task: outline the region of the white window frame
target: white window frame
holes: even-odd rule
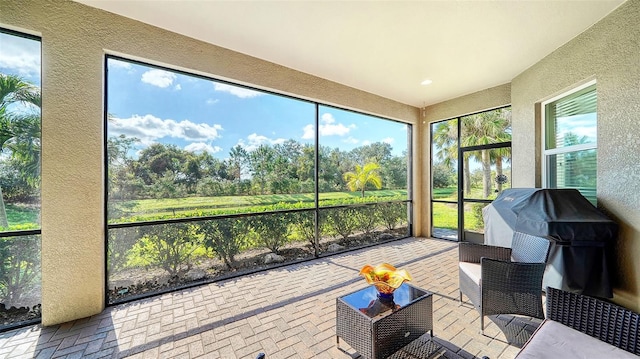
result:
[[[596,91],[597,89],[597,80],[591,80],[568,91],[542,102],[541,105],[541,124],[542,130],[541,134],[542,162],[542,187],[547,189],[549,185],[548,170],[548,160],[549,156],[567,153],[593,149],[597,150],[597,136],[595,141],[592,143],[582,144],[566,147],[551,149],[546,149],[546,138],[547,134],[546,127],[547,126],[546,109],[549,104],[561,99],[572,95],[588,87],[596,85]]]

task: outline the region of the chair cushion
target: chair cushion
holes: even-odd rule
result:
[[[639,359],[635,355],[557,322],[547,319],[541,325],[516,356],[516,359],[542,359],[547,358],[551,359],[564,358],[632,358]]]
[[[471,279],[477,284],[479,285],[480,284],[481,276],[481,266],[479,263],[459,262],[459,267],[461,271],[462,271]]]

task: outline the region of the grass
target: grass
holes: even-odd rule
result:
[[[289,206],[277,206],[282,203],[292,204],[297,208],[313,208],[315,199],[313,193],[302,193],[300,194],[277,194],[242,196],[228,196],[194,197],[159,199],[150,199],[113,202],[123,212],[118,220],[114,218],[109,221],[118,222],[130,220],[139,221],[162,219],[177,217],[196,217],[232,213],[248,213],[264,211],[266,207],[271,206],[287,208],[293,208]],[[320,201],[328,201],[332,204],[352,203],[354,199],[361,199],[361,192],[328,192],[319,194]],[[365,191],[366,199],[395,200],[406,197],[408,191],[402,190],[389,190]]]
[[[314,199],[314,193],[305,193],[301,194],[278,194],[242,196],[193,197],[161,199],[149,199],[118,202],[123,208],[132,208],[135,213],[141,214],[165,215],[169,216],[196,210],[232,208],[238,210],[249,209],[254,206],[263,206],[281,203],[307,203],[312,206]],[[11,230],[22,229],[31,229],[39,227],[39,209],[12,204],[7,204],[6,208]],[[458,224],[457,204],[433,203],[433,227],[457,229]],[[320,193],[320,200],[337,200],[361,197],[361,192],[336,192]],[[434,199],[451,200],[456,200],[457,187],[435,188],[433,193]],[[379,190],[365,192],[366,197],[378,197],[383,200],[385,197],[406,196],[407,190]],[[465,218],[466,228],[477,228],[482,226],[467,209]],[[481,193],[481,189],[474,189],[471,196],[477,196]]]
[[[39,207],[26,206],[14,204],[6,204],[5,208],[9,225],[8,230],[19,230],[36,229],[40,227],[39,220]]]
[[[300,194],[277,194],[242,196],[189,197],[181,198],[155,199],[148,199],[118,202],[123,208],[132,208],[132,211],[138,213],[152,213],[202,209],[225,208],[239,208],[255,206],[263,206],[281,203],[313,203],[315,198],[313,193],[304,193]],[[337,200],[349,198],[361,198],[361,192],[330,192],[320,194],[320,200]],[[365,192],[367,197],[391,197],[401,195],[406,195],[407,190],[382,190],[378,191],[369,191]]]

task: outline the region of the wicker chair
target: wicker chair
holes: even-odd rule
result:
[[[484,334],[484,316],[499,314],[517,314],[544,319],[544,314],[542,300],[542,281],[549,252],[550,244],[547,239],[518,232],[514,232],[511,248],[468,243],[459,243],[459,269],[460,303],[463,294],[468,297],[480,314],[481,330]]]

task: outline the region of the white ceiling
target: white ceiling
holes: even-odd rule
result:
[[[269,1],[155,0],[77,0],[83,3],[217,45],[417,107],[431,104],[509,82],[520,73],[604,17],[624,1],[618,0],[579,1],[575,0],[495,1]],[[427,78],[434,82],[428,86],[420,85]]]

